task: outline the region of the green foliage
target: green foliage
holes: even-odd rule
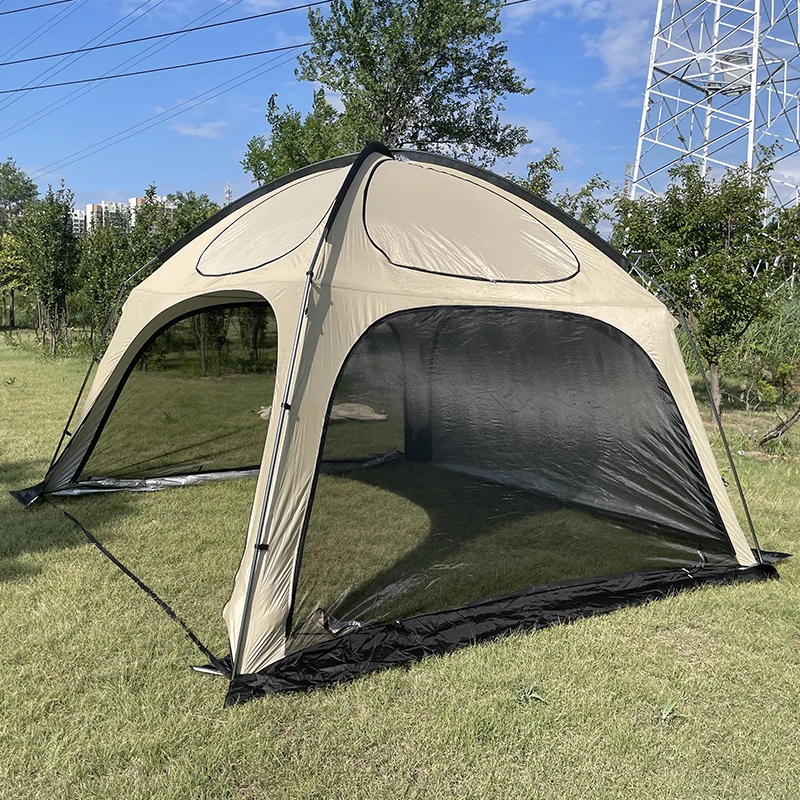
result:
[[[517,179],[518,183],[533,193],[548,200],[589,229],[596,231],[601,222],[612,220],[611,210],[614,201],[610,193],[611,183],[598,173],[594,175],[580,188],[575,192],[564,190],[551,197],[555,172],[561,172],[564,168],[560,162],[558,149],[554,147],[540,159],[529,164],[527,178]]]
[[[268,103],[267,120],[271,129],[270,137],[256,136],[251,139],[242,166],[260,185],[310,163],[357,150],[369,141],[379,141],[391,148],[408,147],[436,150],[483,164],[514,155],[528,140],[526,128],[501,122],[506,96],[532,92],[507,60],[507,45],[499,40],[501,0],[350,0],[334,0],[325,14],[316,9],[308,13],[313,45],[299,59],[298,77],[322,85],[315,93],[311,111],[305,117],[290,107],[279,111],[274,94]],[[340,97],[344,108],[340,113],[326,99],[326,91]]]
[[[36,185],[27,175],[24,171],[17,166],[11,157],[0,163],[0,234],[9,230],[11,224],[22,212],[27,205],[35,201],[38,196],[38,189]]]
[[[359,144],[356,140],[347,141],[340,116],[327,100],[323,89],[314,92],[312,107],[309,113],[304,117],[290,106],[280,111],[274,93],[268,103],[266,118],[270,128],[269,140],[262,135],[255,136],[249,141],[245,157],[241,162],[246,172],[251,174],[254,182],[263,185],[283,175],[313,163],[356,150]]]
[[[179,192],[168,194],[166,206],[167,210],[163,240],[166,240],[168,245],[173,243],[188,233],[218,211],[221,208],[204,193],[199,195],[191,190],[185,193]]]
[[[48,336],[51,355],[55,355],[58,343],[65,335],[67,319],[67,297],[75,286],[79,258],[78,239],[73,232],[70,214],[73,206],[73,193],[62,184],[55,192],[51,185],[43,199],[27,207],[22,215],[15,222],[14,233],[18,240],[24,263],[24,282],[35,294],[41,306],[43,332]]]
[[[127,212],[116,212],[107,215],[100,224],[88,231],[82,239],[81,248],[80,275],[83,299],[87,307],[90,329],[90,341],[94,342],[96,334],[102,330],[114,308],[115,300],[124,281],[135,268],[132,262],[129,237],[130,219]]]
[[[19,240],[12,233],[0,233],[0,288],[6,290],[20,290],[26,288],[25,277],[25,261]]]
[[[424,149],[439,149],[486,163],[515,154],[528,140],[524,127],[501,123],[502,101],[507,96],[531,91],[507,60],[507,45],[497,39],[501,32],[500,0],[352,0],[349,5],[343,0],[334,0],[327,15],[316,9],[308,14],[313,44],[300,58],[299,78],[317,82],[342,98],[346,126],[364,141],[377,140],[391,147],[409,146]]]
[[[766,319],[775,308],[787,276],[787,254],[793,246],[793,224],[780,224],[780,213],[766,198],[765,190],[772,167],[767,158],[752,173],[744,166],[729,170],[718,181],[702,173],[698,164],[681,164],[670,171],[671,183],[661,196],[617,200],[618,220],[614,230],[612,242],[633,260],[641,253],[645,270],[665,286],[686,309],[695,332],[700,353],[711,365],[713,379],[721,359],[734,348],[755,321]]]
[[[517,182],[529,191],[545,199],[549,198],[553,187],[554,173],[563,171],[565,167],[560,163],[559,150],[554,147],[539,160],[529,163],[526,178],[518,178]]]

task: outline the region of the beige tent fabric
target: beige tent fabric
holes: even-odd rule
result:
[[[420,163],[373,154],[363,163],[346,196],[318,259],[292,385],[291,398],[264,530],[269,550],[256,573],[241,674],[255,672],[285,655],[287,625],[300,538],[312,488],[329,400],[342,365],[359,338],[378,320],[398,311],[436,306],[495,306],[568,311],[606,322],[637,341],[659,369],[681,413],[741,566],[756,563],[724,488],[686,374],[674,334],[674,321],[665,307],[598,248],[555,217],[499,187],[447,165]],[[279,328],[277,375],[272,406],[277,406],[283,393],[305,279],[330,208],[349,170],[338,168],[320,172],[244,205],[197,236],[133,291],[86,400],[80,426],[48,479],[47,491],[67,486],[91,441],[93,431],[139,348],[168,321],[190,310],[257,297],[270,303]],[[266,489],[268,464],[275,440],[279,415],[272,414],[243,557],[224,614],[233,653],[237,652],[248,581]]]

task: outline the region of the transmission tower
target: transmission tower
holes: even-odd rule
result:
[[[704,175],[712,168],[718,176],[726,169],[746,162],[753,169],[766,147],[779,143],[770,190],[781,205],[796,203],[800,181],[800,123],[800,17],[799,0],[658,0],[635,163],[627,168],[626,188],[629,195],[661,192],[668,181],[668,170],[682,160],[699,163]]]

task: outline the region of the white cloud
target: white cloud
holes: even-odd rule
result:
[[[202,123],[173,123],[170,128],[180,134],[193,137],[215,139],[223,138],[229,123],[224,120],[216,120]]]
[[[505,14],[513,29],[517,29],[527,21],[548,16],[564,19],[571,16],[591,30],[582,36],[586,55],[600,59],[605,66],[606,74],[595,86],[600,91],[615,91],[637,81],[643,84],[648,61],[650,41],[656,7],[656,0],[534,0],[530,2],[509,7]]]

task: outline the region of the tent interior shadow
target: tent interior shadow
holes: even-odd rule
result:
[[[332,620],[366,619],[386,621],[458,607],[477,600],[562,581],[636,570],[672,568],[696,562],[696,551],[662,539],[643,528],[638,529],[523,490],[489,482],[427,464],[396,462],[325,477],[318,489],[325,507],[324,515],[311,516],[298,580],[295,625],[302,623],[317,607],[324,607]],[[379,521],[382,511],[390,515],[410,503],[418,509],[415,529],[389,534],[391,520]],[[346,525],[329,525],[330,519],[347,520]],[[388,539],[396,536],[403,544]]]

